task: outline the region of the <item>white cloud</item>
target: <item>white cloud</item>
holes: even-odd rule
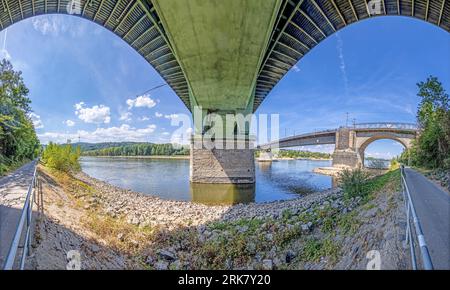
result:
[[[75,105],[76,112],[75,113],[78,117],[80,119],[87,123],[101,124],[102,123],[106,124],[110,123],[111,118],[110,115],[110,108],[106,106],[102,105],[98,106],[97,105],[92,107],[93,108],[86,108],[84,101],[79,103]]]
[[[178,119],[179,117],[179,115],[177,114],[171,114],[163,116],[167,119],[173,120],[174,119]]]
[[[63,122],[66,126],[71,127],[73,127],[75,124],[75,122],[71,120],[67,120]]]
[[[33,26],[35,30],[40,32],[41,34],[46,35],[58,36],[63,27],[62,23],[58,20],[60,19],[56,17],[46,16],[42,16],[44,17],[37,17],[32,19]]]
[[[152,107],[156,106],[156,102],[152,99],[151,100],[150,95],[147,94],[147,95],[140,96],[134,99],[128,99],[126,102],[128,106],[128,109],[132,109],[134,107],[141,107],[154,108]]]
[[[131,119],[132,113],[130,112],[123,112],[125,113],[121,113],[119,120],[122,121],[131,121]]]
[[[29,116],[35,128],[35,129],[39,129],[44,128],[44,126],[43,124],[40,116],[34,113],[30,113]]]
[[[142,117],[138,120],[143,121],[147,121],[151,119],[148,117],[144,117],[146,116]]]
[[[43,16],[39,16],[31,19],[32,23],[34,29],[40,33],[45,36],[50,36],[57,37],[61,34],[68,34],[73,37],[78,37],[86,33],[86,27],[87,27],[85,23],[81,23],[77,21],[73,21],[72,19],[64,18],[64,16],[58,15],[47,15]]]
[[[298,65],[294,65],[292,68],[293,71],[296,72],[300,72],[300,67],[299,69]]]
[[[71,133],[48,132],[42,134],[38,134],[40,141],[44,144],[50,142],[63,143],[70,139],[77,140],[79,136],[82,142],[90,142],[94,143],[99,142],[120,142],[124,141],[139,142],[144,142],[149,141],[149,137],[153,134],[157,127],[157,126],[153,124],[147,126],[147,127],[138,129],[125,124],[124,124],[119,127],[98,128],[94,131],[89,132],[84,130],[80,130],[76,133],[70,134]]]
[[[159,118],[163,117],[163,114],[158,112],[155,112],[155,116]]]

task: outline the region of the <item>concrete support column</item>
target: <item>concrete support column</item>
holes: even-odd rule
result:
[[[234,184],[250,184],[255,182],[254,141],[248,138],[239,138],[217,139],[211,140],[202,136],[194,136],[191,141],[190,170],[190,181],[193,183],[211,183]]]
[[[259,162],[271,162],[273,159],[273,153],[270,151],[263,151],[265,150],[261,151],[258,159]]]
[[[360,167],[360,159],[358,156],[357,152],[350,150],[335,150],[332,156],[333,160],[332,163],[333,167],[345,167],[356,168]]]
[[[336,139],[335,150],[332,156],[333,160],[332,163],[333,167],[343,167],[358,168],[360,165],[360,158],[358,153],[355,147],[355,140],[356,136],[354,131],[350,129],[345,127],[340,127],[336,133]]]

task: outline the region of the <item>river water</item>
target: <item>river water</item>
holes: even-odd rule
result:
[[[332,188],[332,177],[321,175],[312,172],[313,168],[331,166],[331,161],[303,160],[283,160],[272,162],[256,162],[256,184],[239,186],[231,185],[221,185],[189,184],[189,160],[173,159],[154,159],[83,157],[81,161],[82,170],[90,176],[122,188],[150,195],[154,195],[163,199],[174,200],[192,201],[210,204],[229,204],[253,202],[264,202],[290,199],[313,192]]]

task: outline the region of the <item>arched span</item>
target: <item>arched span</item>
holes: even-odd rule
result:
[[[67,14],[81,17],[100,25],[116,34],[125,41],[151,64],[178,95],[187,107],[190,108],[188,86],[182,70],[167,39],[163,28],[150,0],[0,0],[0,26],[2,30],[13,24],[30,17],[47,14]]]
[[[396,135],[398,134],[390,133],[385,133],[381,134],[378,134],[371,137],[366,140],[359,146],[358,151],[359,157],[362,165],[363,163],[364,165],[365,152],[368,146],[374,142],[380,140],[392,140],[397,142],[401,144],[404,148],[404,149],[408,149],[411,145],[412,138],[401,136]]]
[[[254,104],[255,111],[273,88],[294,65],[315,46],[334,33],[349,25],[372,17],[393,15],[413,17],[435,25],[450,33],[450,0],[291,0],[284,1],[276,28],[273,33],[269,49],[266,54],[257,82]]]
[[[271,39],[261,65],[256,83],[253,109],[255,111],[272,89],[297,62],[316,45],[335,32],[353,23],[376,16],[391,15],[410,16],[434,24],[450,33],[450,0],[280,0],[281,6],[270,39]],[[168,83],[190,110],[189,86],[182,68],[179,63],[158,15],[151,0],[0,0],[0,29],[4,29],[13,24],[29,17],[46,14],[72,14],[92,21],[110,30],[123,39],[148,61]],[[373,11],[368,3],[375,4]],[[73,9],[68,9],[69,4],[74,4]]]

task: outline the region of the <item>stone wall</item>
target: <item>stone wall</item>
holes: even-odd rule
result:
[[[191,151],[190,174],[190,181],[194,183],[232,183],[236,184],[251,183],[255,183],[255,166],[254,151],[250,146],[245,146],[246,149],[217,149],[195,148],[198,146],[192,146]],[[248,143],[248,141],[239,141],[244,142]]]

